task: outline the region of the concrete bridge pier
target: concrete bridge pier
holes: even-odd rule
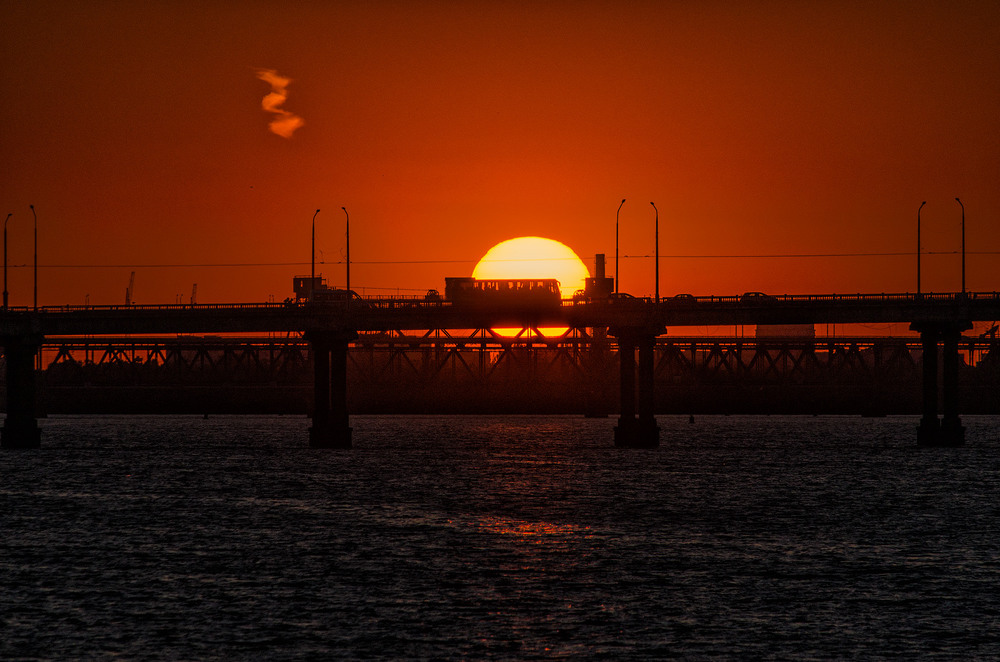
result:
[[[0,341],[3,345],[6,363],[6,388],[7,396],[5,421],[0,433],[0,448],[9,449],[32,449],[40,447],[40,432],[36,418],[36,389],[35,360],[43,339],[34,337],[3,337]]]
[[[598,327],[591,330],[592,343],[583,358],[583,365],[589,381],[588,388],[585,395],[584,412],[586,418],[605,418],[609,416],[613,399],[613,391],[609,389],[608,373],[609,369],[609,350],[607,340],[607,329]]]
[[[968,322],[928,323],[912,323],[911,330],[920,332],[922,347],[923,381],[923,397],[922,416],[918,431],[918,446],[954,447],[963,445],[965,441],[965,429],[960,420],[959,411],[958,375],[960,362],[958,348],[962,332],[973,326]],[[938,356],[939,342],[942,346],[941,366],[942,377],[940,386],[943,417],[938,419],[939,390],[938,369],[939,363]]]
[[[918,445],[923,446],[937,445],[937,441],[940,435],[940,424],[937,413],[938,407],[938,335],[936,330],[927,329],[920,332],[921,336],[923,373],[922,378],[922,415],[918,431]]]
[[[620,372],[620,414],[618,424],[615,428],[615,446],[626,448],[654,448],[659,446],[659,428],[655,421],[654,376],[654,355],[655,335],[651,333],[618,332]],[[637,346],[639,351],[638,382],[636,380],[636,350]],[[638,387],[638,399],[635,395]]]
[[[942,417],[940,433],[940,445],[951,446],[959,446],[965,443],[965,429],[959,417],[958,376],[960,362],[958,348],[961,332],[955,329],[949,329],[942,333],[943,356],[942,385]]]
[[[309,431],[309,443],[311,448],[332,448],[349,449],[352,445],[352,435],[347,408],[347,353],[349,343],[358,336],[353,332],[334,332],[316,331],[306,333],[305,337],[310,342],[314,364],[314,404],[311,427]]]

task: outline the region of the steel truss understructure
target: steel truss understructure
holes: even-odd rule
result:
[[[617,380],[617,343],[602,330],[576,329],[548,337],[534,329],[509,337],[488,328],[458,332],[431,329],[422,334],[395,332],[361,334],[348,351],[348,375],[357,384],[461,382],[482,385],[537,381]],[[227,381],[269,383],[309,382],[311,358],[309,343],[298,334],[264,337],[227,336],[47,338],[40,352],[40,365],[45,367],[47,383],[70,383],[103,373],[116,379],[181,383],[191,380],[212,382]],[[655,379],[662,383],[754,382],[788,384],[818,384],[916,374],[922,353],[919,338],[861,337],[802,339],[773,339],[660,336],[655,345]],[[963,338],[959,348],[966,367],[1000,368],[1000,343],[996,339]]]

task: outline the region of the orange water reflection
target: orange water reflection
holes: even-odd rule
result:
[[[470,524],[483,532],[514,537],[519,541],[531,544],[545,544],[569,538],[575,540],[593,537],[590,527],[574,524],[563,524],[541,521],[531,521],[499,517],[485,517]]]

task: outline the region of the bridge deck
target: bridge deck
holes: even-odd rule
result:
[[[505,326],[530,327],[534,326],[636,328],[655,331],[668,326],[709,326],[774,324],[970,322],[1000,320],[1000,293],[992,292],[930,294],[837,294],[803,295],[675,296],[656,303],[646,298],[623,298],[597,302],[567,302],[552,308],[516,307],[485,309],[414,298],[369,298],[356,302],[101,306],[48,306],[37,309],[11,308],[0,313],[0,336],[49,335],[293,332],[314,329],[374,331],[432,329],[478,329]]]

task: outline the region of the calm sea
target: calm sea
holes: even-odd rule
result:
[[[266,660],[779,659],[1000,659],[1000,419],[964,417],[969,445],[959,449],[917,449],[914,417],[698,417],[660,417],[663,447],[650,452],[613,448],[613,418],[551,417],[353,417],[355,448],[349,451],[309,450],[304,417],[98,417],[45,418],[42,450],[0,453],[0,659]]]

